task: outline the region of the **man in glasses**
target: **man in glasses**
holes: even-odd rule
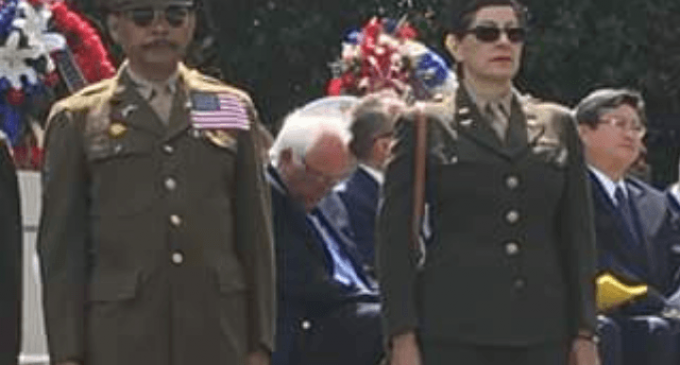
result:
[[[106,0],[106,21],[112,37],[128,56],[115,77],[89,87],[57,104],[49,117],[43,178],[44,197],[38,244],[44,288],[44,304],[51,363],[88,365],[151,364],[267,364],[273,347],[274,297],[273,251],[269,195],[264,182],[256,112],[247,94],[185,67],[181,61],[194,30],[196,19],[192,0]]]
[[[643,146],[646,121],[643,99],[638,92],[625,89],[599,89],[586,97],[576,106],[575,114],[588,165],[595,211],[595,221],[598,256],[598,272],[611,274],[628,285],[646,285],[650,288],[646,297],[610,310],[606,314],[617,323],[621,330],[625,363],[652,364],[676,364],[676,340],[673,336],[677,326],[677,319],[664,318],[663,313],[668,307],[677,307],[677,299],[672,299],[679,286],[677,260],[680,237],[678,216],[669,208],[664,194],[638,179],[626,175],[630,167],[637,159]]]
[[[14,365],[18,364],[21,339],[22,255],[22,224],[20,210],[20,197],[14,163],[10,154],[10,146],[0,131],[0,364]]]
[[[415,109],[397,123],[396,140],[385,177],[376,235],[377,270],[383,301],[385,332],[391,345],[392,365],[469,364],[527,365],[560,364],[597,365],[599,361],[595,342],[596,320],[593,282],[595,277],[593,227],[585,170],[576,129],[568,109],[521,95],[513,86],[513,80],[519,70],[526,32],[526,10],[515,0],[450,1],[441,19],[448,33],[444,44],[455,59],[460,85],[452,99]],[[428,140],[424,153],[426,187],[418,193],[414,169],[421,151],[413,126],[427,116]],[[414,195],[423,192],[430,231],[424,245],[412,241],[413,229],[422,222],[414,222]]]
[[[267,171],[272,194],[277,270],[278,297],[277,344],[273,359],[273,365],[373,365],[378,363],[382,350],[378,297],[375,282],[364,270],[354,243],[339,232],[328,216],[317,207],[319,203],[337,183],[347,178],[353,166],[348,144],[350,136],[345,121],[338,116],[311,114],[302,110],[288,116],[270,151],[272,162]]]

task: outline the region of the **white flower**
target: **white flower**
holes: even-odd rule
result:
[[[26,60],[37,60],[44,54],[33,47],[23,48],[19,48],[20,34],[15,29],[9,36],[3,46],[0,46],[0,78],[6,78],[14,88],[22,88],[21,77],[26,76],[28,83],[35,84],[37,81],[37,74],[35,70],[26,63]]]
[[[24,0],[19,0],[17,7],[18,11],[17,16],[12,23],[14,27],[19,28],[27,38],[28,46],[37,50],[47,58],[47,72],[54,71],[54,65],[49,55],[52,51],[66,48],[66,40],[61,34],[48,32],[48,23],[51,17],[51,12],[47,6],[40,6],[37,10],[31,4]]]

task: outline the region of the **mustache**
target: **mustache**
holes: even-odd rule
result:
[[[149,48],[153,48],[166,47],[175,50],[180,50],[181,46],[177,43],[166,39],[157,39],[142,45],[142,48],[149,49]]]

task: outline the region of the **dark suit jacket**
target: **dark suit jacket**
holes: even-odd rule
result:
[[[22,224],[20,210],[20,198],[15,169],[8,148],[4,140],[0,138],[0,365],[17,364],[20,349],[22,288]]]
[[[333,261],[323,241],[313,232],[306,219],[307,214],[302,205],[290,198],[284,185],[275,169],[271,165],[268,171],[268,179],[271,185],[277,268],[278,305],[277,338],[276,352],[273,361],[273,365],[296,365],[301,363],[305,352],[304,339],[304,332],[314,329],[319,337],[334,336],[330,333],[324,334],[324,320],[334,311],[349,303],[378,301],[377,292],[361,293],[353,287],[346,286],[334,280],[332,275]],[[344,236],[338,233],[321,215],[322,222],[339,244],[345,246],[349,244]],[[370,283],[370,279],[363,272],[360,264],[350,255],[357,273]],[[347,343],[336,343],[338,352],[348,351]],[[367,334],[356,333],[357,339]],[[352,330],[350,325],[347,330]]]
[[[634,177],[625,180],[628,189],[633,213],[639,224],[638,230],[641,234],[642,242],[635,242],[628,232],[625,222],[616,209],[601,183],[594,174],[590,173],[592,184],[598,257],[598,271],[611,273],[628,284],[648,284],[652,290],[646,298],[613,312],[630,315],[642,315],[657,314],[664,306],[664,299],[678,290],[677,266],[673,263],[680,240],[680,227],[678,217],[669,207],[667,197],[661,192]]]
[[[76,360],[88,365],[123,364],[178,364],[216,363],[243,364],[248,352],[273,349],[274,303],[274,274],[269,192],[265,185],[254,109],[247,94],[181,66],[177,91],[167,127],[137,91],[124,68],[116,77],[88,87],[55,105],[49,120],[46,139],[46,159],[43,174],[43,205],[38,242],[42,273],[45,316],[49,349],[52,361]],[[219,100],[217,96],[243,107],[246,129],[203,129],[193,126],[189,108]]]
[[[595,331],[594,277],[595,273],[595,254],[591,200],[578,136],[570,113],[560,106],[542,103],[514,95],[507,142],[503,146],[468,94],[460,87],[455,99],[427,106],[424,112],[428,116],[427,199],[434,235],[427,246],[424,264],[418,265],[418,253],[409,249],[414,175],[414,112],[401,119],[397,127],[397,139],[387,171],[377,229],[377,270],[384,299],[383,308],[387,334],[392,335],[415,328],[424,340],[451,340],[477,344],[514,345],[522,346],[550,341],[566,340],[579,329]]]
[[[346,181],[336,188],[338,194],[346,208],[354,236],[354,241],[362,258],[362,262],[371,274],[374,270],[375,253],[374,245],[376,213],[378,202],[380,186],[378,182],[362,168],[358,168],[353,175]]]

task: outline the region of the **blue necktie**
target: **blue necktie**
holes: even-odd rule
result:
[[[637,249],[640,245],[640,236],[638,232],[637,225],[636,221],[632,213],[630,204],[629,200],[621,187],[619,185],[615,192],[615,198],[617,202],[617,208],[627,227],[631,238],[634,243]]]

